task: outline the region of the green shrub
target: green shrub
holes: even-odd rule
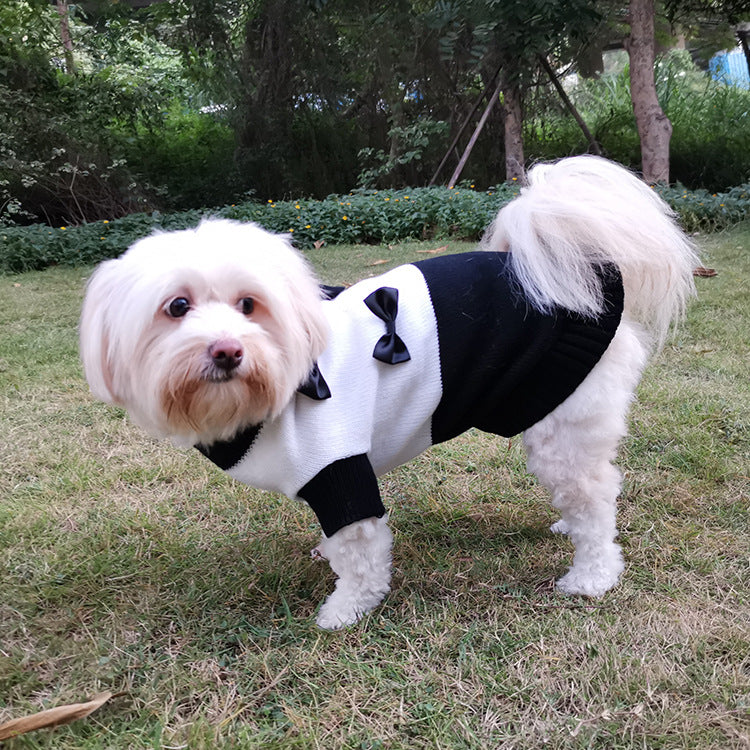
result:
[[[681,185],[667,188],[660,185],[657,189],[662,198],[671,205],[679,217],[682,225],[688,232],[720,230],[750,218],[750,182],[721,193],[712,193],[705,189],[689,190]]]
[[[713,83],[689,97],[681,88],[679,99],[671,104],[667,112],[673,123],[673,132],[670,148],[670,166],[672,178],[694,188],[703,187],[713,191],[717,191],[750,178],[750,91]]]
[[[230,202],[240,195],[243,188],[239,173],[234,165],[235,136],[231,127],[219,117],[209,113],[186,111],[175,105],[165,115],[157,127],[150,127],[145,123],[139,124],[135,137],[126,131],[122,133],[122,153],[128,165],[147,184],[158,186],[160,202],[170,210],[182,210],[199,206],[219,205]]]
[[[0,272],[12,273],[58,265],[84,266],[119,255],[133,242],[157,228],[172,230],[195,226],[206,215],[256,222],[271,231],[290,234],[298,247],[309,248],[316,243],[341,244],[365,243],[384,244],[410,239],[447,238],[478,240],[500,207],[520,191],[516,185],[503,185],[485,192],[474,191],[469,184],[455,188],[420,188],[409,190],[360,191],[319,200],[251,202],[227,206],[208,213],[196,210],[163,214],[158,212],[132,214],[120,219],[99,221],[72,227],[51,228],[45,225],[0,228]],[[658,189],[663,198],[675,209],[685,229],[691,232],[722,229],[750,217],[750,183],[722,193],[712,193],[705,190],[691,191],[681,186]]]
[[[469,187],[450,189],[440,187],[373,191],[356,191],[344,196],[331,196],[323,201],[308,200],[269,202],[265,204],[245,204],[224,209],[220,215],[243,220],[254,221],[273,231],[291,233],[299,246],[307,247],[320,240],[331,244],[368,243],[387,243],[407,239],[422,239],[435,236],[449,236],[475,240],[494,216],[500,205],[518,192],[517,188],[504,185],[486,192],[476,192]]]
[[[656,78],[659,100],[673,127],[670,149],[671,179],[694,189],[704,188],[715,192],[750,180],[750,91],[717,83],[695,66],[686,52],[672,51],[657,64]],[[581,80],[571,91],[571,97],[584,120],[606,156],[632,168],[640,166],[640,146],[630,96],[629,71],[626,64],[618,70],[594,79]],[[528,119],[524,126],[525,150],[537,161],[588,151],[588,144],[571,116],[562,109],[558,101],[545,90],[545,97],[537,96],[534,110],[541,113]]]

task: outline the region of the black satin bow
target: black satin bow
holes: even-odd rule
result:
[[[330,389],[318,367],[316,362],[308,376],[307,380],[297,388],[298,392],[314,400],[325,400],[331,397],[331,393]]]
[[[389,364],[396,364],[409,361],[411,357],[405,344],[397,334],[395,322],[398,311],[398,290],[390,287],[381,287],[369,295],[364,301],[367,306],[377,317],[386,323],[386,334],[379,339],[375,346],[372,356],[379,361]]]

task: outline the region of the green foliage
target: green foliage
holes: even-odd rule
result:
[[[640,160],[640,147],[631,103],[628,70],[625,68],[597,79],[582,79],[571,93],[572,100],[592,134],[608,157],[626,165],[637,166]],[[588,145],[580,129],[573,119],[561,106],[557,97],[546,89],[539,95],[547,98],[546,106],[541,102],[536,103],[542,105],[538,115],[528,118],[524,124],[524,135],[527,151],[542,160],[551,159],[562,155],[586,152]]]
[[[125,161],[118,157],[113,126],[123,127],[121,112],[137,112],[147,106],[159,106],[153,100],[149,105],[147,92],[121,86],[104,71],[72,77],[57,71],[45,79],[45,86],[22,91],[0,86],[0,178],[6,181],[9,193],[17,204],[28,214],[53,221],[79,222],[141,210],[150,206],[149,191],[137,185]]]
[[[503,186],[496,190],[475,193],[472,189],[420,188],[409,190],[360,191],[343,196],[332,196],[324,201],[301,200],[297,201],[270,202],[265,205],[249,204],[225,209],[221,214],[230,218],[253,221],[273,231],[290,233],[300,247],[310,247],[316,242],[351,244],[358,243],[380,244],[409,239],[420,239],[430,237],[450,237],[477,239],[490,222],[500,206],[519,191],[511,187]]]
[[[388,244],[410,239],[456,239],[478,240],[500,207],[518,194],[519,188],[516,184],[502,185],[488,191],[477,191],[468,183],[453,189],[439,187],[404,190],[358,191],[343,195],[333,195],[322,201],[307,199],[241,203],[206,212],[195,210],[171,213],[135,213],[122,218],[54,228],[48,226],[8,227],[0,229],[0,272],[12,273],[58,265],[82,266],[120,255],[134,241],[158,228],[170,230],[192,227],[205,215],[255,222],[273,232],[290,234],[297,247],[308,248],[321,244]],[[674,208],[687,231],[720,230],[750,217],[750,183],[722,193],[710,193],[704,190],[692,191],[682,187],[659,188],[660,195]]]
[[[423,162],[427,150],[435,145],[436,140],[441,143],[447,135],[449,128],[448,123],[427,118],[419,119],[413,123],[404,127],[393,126],[388,134],[393,144],[398,145],[398,150],[390,153],[368,147],[360,150],[358,157],[366,166],[358,176],[358,185],[363,188],[373,188],[379,185],[394,185],[394,180],[398,180],[398,172],[403,173],[405,167],[414,167],[416,163]],[[415,170],[411,169],[412,177],[407,183],[418,184],[425,181],[412,178]]]
[[[320,199],[331,193],[345,192],[357,183],[357,154],[365,142],[362,130],[356,120],[342,120],[338,113],[301,104],[288,113],[287,119],[275,131],[270,123],[263,123],[262,128],[270,128],[266,138],[259,131],[254,135],[258,140],[250,147],[241,134],[258,122],[254,120],[240,127],[239,143],[236,154],[237,169],[242,176],[245,190],[251,190],[254,195],[265,198],[280,195],[306,195]]]
[[[563,63],[573,58],[604,10],[588,0],[570,2],[449,0],[352,5],[341,0],[203,0],[199,4],[180,0],[133,9],[129,3],[96,2],[71,5],[71,27],[77,76],[64,73],[56,9],[42,0],[6,0],[0,4],[0,225],[43,221],[53,226],[110,220],[138,211],[171,211],[233,203],[253,195],[259,198],[343,194],[354,185],[369,188],[427,184],[448,143],[481,91],[502,64],[505,79],[518,79],[526,89],[525,151],[530,162],[584,152],[589,146],[554,92],[538,84],[537,55],[549,55]],[[750,93],[713,84],[683,56],[670,55],[658,69],[659,97],[673,122],[672,171],[674,179],[690,187],[721,191],[750,179]],[[637,169],[640,157],[626,70],[577,85],[571,95],[608,157]],[[490,116],[464,170],[482,189],[503,179],[503,123],[499,106]],[[372,232],[364,228],[357,236],[386,236],[399,230]],[[457,146],[459,153],[472,131],[468,127]],[[449,173],[458,155],[454,153],[444,171]]]
[[[665,56],[657,65],[656,78],[659,99],[673,126],[670,153],[672,179],[693,189],[705,188],[713,192],[746,182],[750,177],[750,91],[728,86],[712,81],[707,74],[697,69],[686,52],[675,51]],[[634,168],[640,164],[640,149],[630,96],[629,71],[626,65],[597,79],[580,80],[571,93],[572,99],[606,156]],[[553,99],[525,122],[524,131],[527,151],[541,160],[587,151],[588,145],[572,118]]]
[[[716,194],[704,189],[690,190],[679,184],[673,187],[656,186],[660,195],[676,212],[683,227],[690,232],[719,230],[750,219],[750,183],[746,183]]]
[[[6,75],[0,79],[0,225],[19,220],[44,219],[53,224],[82,222],[114,217],[159,206],[158,192],[148,180],[139,177],[138,162],[155,150],[153,140],[133,150],[137,134],[162,132],[162,143],[172,135],[168,127],[161,131],[164,106],[176,97],[187,98],[188,88],[175,53],[125,20],[112,18],[96,27],[72,19],[77,75],[71,75],[60,69],[60,44],[57,39],[56,12],[51,6],[11,0],[0,11],[0,68]],[[182,177],[177,163],[175,179]]]
[[[453,58],[469,39],[471,44],[470,55],[478,60],[494,56],[503,62],[505,75],[508,80],[531,80],[536,67],[536,57],[567,48],[577,40],[586,39],[589,32],[601,17],[594,4],[585,0],[488,0],[442,0],[424,15],[430,24],[441,31],[441,49],[444,57]]]
[[[230,202],[243,192],[244,183],[234,163],[235,136],[232,129],[220,115],[185,110],[173,105],[156,127],[138,126],[135,134],[123,130],[121,146],[125,160],[137,174],[140,182],[158,187],[158,202],[169,210],[183,210],[199,206],[219,205]]]
[[[673,124],[673,132],[670,147],[670,171],[673,179],[696,189],[704,188],[714,192],[750,179],[750,91],[715,82],[695,68],[686,52],[669,54],[660,67],[661,99],[664,103],[665,112]]]

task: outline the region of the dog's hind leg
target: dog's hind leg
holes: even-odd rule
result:
[[[366,613],[376,607],[390,590],[392,535],[387,525],[387,517],[366,519],[346,526],[330,537],[324,537],[312,555],[327,559],[338,577],[334,590],[320,607],[316,622],[322,629],[335,630],[355,623]]]
[[[556,584],[565,593],[600,596],[616,584],[624,568],[621,548],[616,542],[616,502],[621,486],[621,474],[613,464],[619,443],[627,430],[627,412],[645,362],[647,351],[633,326],[624,321],[603,357],[575,393],[549,415],[524,433],[529,469],[552,494],[552,504],[561,511],[562,519],[552,526],[553,531],[567,534],[575,548],[573,566]]]

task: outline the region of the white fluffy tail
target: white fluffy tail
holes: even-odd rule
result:
[[[608,160],[592,156],[578,156],[536,166],[529,171],[528,184],[517,199],[501,209],[483,241],[487,250],[512,251],[512,267],[533,305],[544,311],[559,306],[593,318],[602,312],[603,300],[597,268],[614,263],[622,275],[625,292],[625,314],[642,324],[652,335],[657,344],[663,343],[672,324],[681,319],[688,299],[694,294],[693,269],[699,262],[692,244],[676,223],[673,211],[656,193],[627,169]]]

